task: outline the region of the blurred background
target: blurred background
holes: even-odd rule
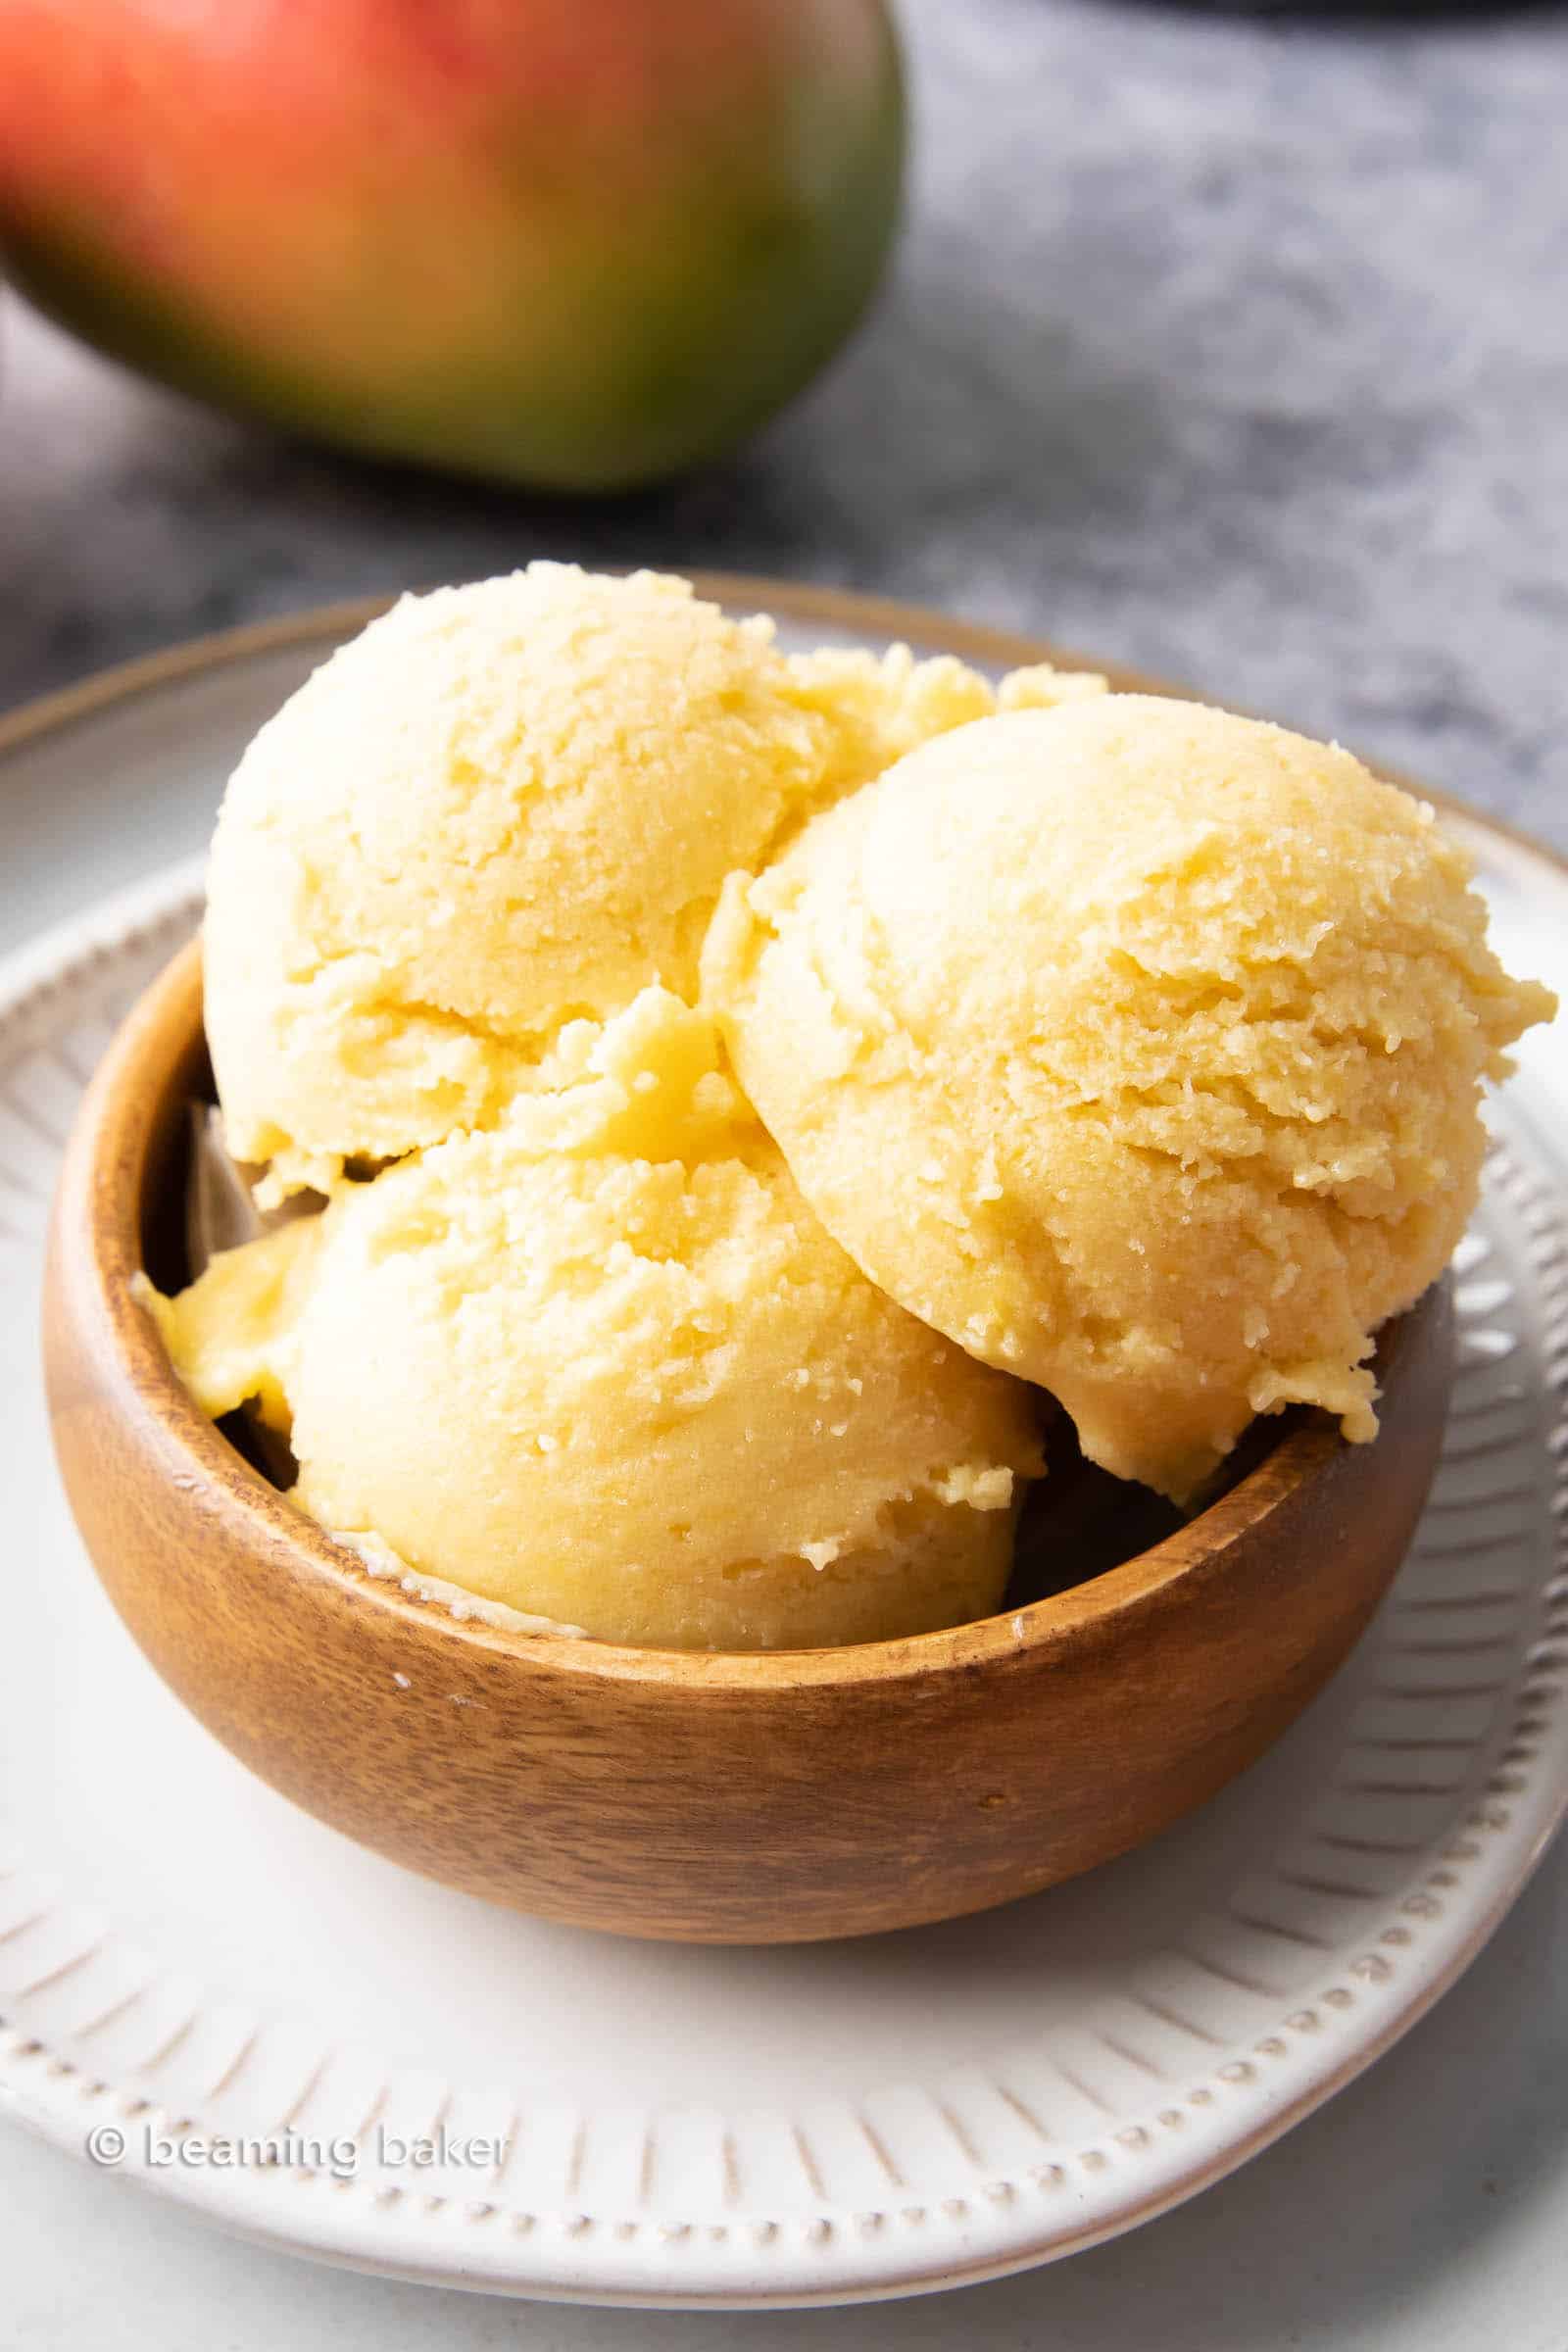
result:
[[[191,634],[333,599],[504,568],[537,555],[765,571],[926,601],[1165,672],[1400,763],[1566,846],[1568,442],[1560,427],[1568,382],[1568,188],[1559,140],[1568,92],[1568,24],[1557,9],[1396,16],[1213,13],[1072,0],[898,0],[911,112],[906,216],[885,281],[859,330],[793,403],[732,448],[662,483],[598,498],[492,484],[360,458],[187,403],[71,342],[12,293],[0,298],[0,708]],[[265,181],[252,176],[244,233],[266,251]],[[309,14],[325,41],[349,0]],[[221,210],[222,155],[200,160]],[[4,0],[13,34],[37,9]]]

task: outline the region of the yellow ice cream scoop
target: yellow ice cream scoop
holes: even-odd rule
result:
[[[579,1081],[485,1132],[459,1137],[337,1193],[326,1211],[218,1258],[191,1290],[156,1307],[177,1368],[209,1411],[254,1396],[291,1432],[301,1504],[331,1531],[385,1546],[415,1573],[613,1641],[674,1648],[809,1647],[918,1633],[991,1614],[1002,1599],[1023,1482],[1041,1468],[1031,1394],[943,1340],[866,1281],[804,1202],[781,1158],[719,1069],[711,1030],[672,997],[653,990],[622,1014]]]
[[[729,881],[705,951],[704,977],[741,1079],[812,1207],[872,1282],[979,1358],[1050,1388],[1068,1409],[1092,1459],[1184,1499],[1200,1489],[1253,1415],[1298,1400],[1326,1406],[1354,1440],[1375,1431],[1372,1333],[1423,1291],[1445,1265],[1474,1205],[1484,1146],[1479,1091],[1522,1029],[1552,1011],[1548,991],[1510,980],[1486,943],[1486,908],[1429,810],[1337,748],[1187,702],[1117,694],[979,719],[926,745],[811,824],[766,872]]]
[[[829,721],[795,696],[766,619],[735,622],[673,577],[610,578],[543,563],[512,575],[404,600],[323,665],[258,734],[231,779],[213,842],[205,936],[206,1021],[229,1146],[238,1159],[270,1163],[276,1189],[333,1183],[345,1159],[382,1160],[494,1117],[568,1018],[615,1013],[649,981],[691,987],[703,927],[726,871],[757,859],[808,807],[828,759]]]
[[[826,724],[828,767],[816,802],[823,807],[874,777],[914,749],[961,725],[1004,711],[1049,708],[1105,694],[1108,681],[1099,672],[1064,669],[1044,662],[1009,671],[997,682],[951,655],[917,660],[906,643],[895,643],[878,656],[859,648],[824,647],[785,658],[792,688],[805,707],[819,713]]]
[[[321,667],[257,735],[230,781],[213,842],[205,933],[206,1022],[229,1148],[238,1159],[270,1166],[270,1198],[308,1184],[329,1191],[347,1160],[377,1162],[495,1120],[521,1088],[535,1084],[565,1024],[612,1017],[648,984],[693,993],[703,933],[726,873],[764,862],[805,818],[930,733],[996,706],[996,690],[955,661],[914,663],[907,654],[784,659],[767,618],[733,619],[672,576],[610,577],[542,563],[517,573],[402,601]],[[1041,696],[1077,689],[1041,670],[1010,691]]]

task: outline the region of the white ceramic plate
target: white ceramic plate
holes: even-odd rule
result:
[[[1461,1366],[1444,1466],[1416,1545],[1377,1625],[1346,1671],[1263,1764],[1158,1843],[1076,1884],[982,1918],[858,1944],[712,1952],[604,1939],[497,1913],[360,1851],[249,1778],[166,1693],[111,1615],[71,1527],[50,1461],[34,1342],[41,1238],[60,1143],[83,1079],[125,1003],[191,927],[197,877],[187,865],[12,958],[0,980],[0,1482],[8,1506],[6,1639],[0,1653],[0,2100],[64,2146],[104,2158],[226,2226],[296,2250],[401,2275],[517,2293],[649,2304],[833,2302],[953,2284],[1053,2258],[1145,2220],[1233,2168],[1365,2066],[1448,1984],[1499,1919],[1558,1821],[1568,1781],[1568,1258],[1558,1149],[1568,1121],[1562,1055],[1534,1039],[1501,1107],[1484,1208],[1460,1257]],[[136,672],[0,729],[0,795],[43,813],[105,762],[159,822],[162,790],[213,800],[239,742],[343,626],[339,616]],[[1477,820],[1456,819],[1480,861],[1508,957],[1568,986],[1568,879],[1549,859]],[[851,633],[838,604],[801,633]]]

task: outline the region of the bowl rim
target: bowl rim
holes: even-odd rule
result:
[[[507,1659],[585,1678],[711,1692],[915,1681],[1047,1650],[1064,1656],[1121,1638],[1141,1612],[1165,1602],[1182,1580],[1216,1571],[1241,1541],[1351,1447],[1325,1416],[1313,1414],[1286,1432],[1257,1464],[1189,1523],[1116,1566],[1054,1595],[951,1628],[889,1640],[817,1648],[705,1652],[631,1646],[564,1633],[515,1629],[406,1592],[399,1581],[371,1573],[253,1467],[189,1396],[133,1284],[142,1266],[141,1230],[149,1149],[173,1068],[197,1051],[201,1036],[200,933],[164,966],[125,1017],[87,1092],[72,1138],[55,1212],[55,1246],[87,1283],[106,1366],[127,1375],[120,1391],[127,1418],[166,1480],[220,1518],[230,1541],[248,1549],[283,1547],[297,1576],[339,1600],[349,1596],[416,1630]],[[1409,1344],[1422,1302],[1383,1327],[1376,1358],[1381,1383]]]

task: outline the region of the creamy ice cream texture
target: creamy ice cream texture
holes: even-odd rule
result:
[[[665,991],[648,990],[604,1035],[592,1067],[547,1104],[530,1099],[492,1131],[458,1136],[335,1196],[326,1211],[222,1256],[161,1315],[175,1360],[211,1413],[255,1396],[290,1440],[300,1466],[297,1499],[331,1531],[376,1538],[416,1568],[506,1605],[612,1640],[677,1648],[812,1646],[920,1631],[992,1612],[1005,1585],[1022,1481],[1040,1469],[1031,1394],[942,1339],[865,1280],[803,1201],[778,1152],[719,1070],[711,1027]]]
[[[671,1646],[813,1645],[906,1634],[986,1614],[1001,1601],[1023,1482],[1038,1474],[1036,1382],[1062,1399],[1094,1458],[1183,1497],[1196,1492],[1252,1415],[1299,1398],[1328,1406],[1355,1439],[1374,1431],[1371,1333],[1439,1273],[1474,1200],[1482,1146],[1478,1087],[1549,1000],[1500,972],[1461,860],[1419,807],[1339,753],[1268,727],[1041,666],[993,684],[956,661],[778,651],[768,620],[734,621],[675,580],[543,566],[401,604],[319,670],[255,740],[230,784],[214,843],[205,945],[207,1022],[227,1140],[271,1201],[314,1185],[327,1207],[220,1256],[177,1300],[153,1300],[177,1367],[210,1413],[249,1403],[293,1445],[299,1503],[370,1559],[604,1638]]]
[[[329,1192],[347,1161],[384,1162],[457,1132],[493,1126],[518,1091],[554,1081],[550,1057],[564,1026],[609,1019],[652,981],[693,995],[701,941],[725,874],[764,863],[805,819],[927,736],[997,706],[991,685],[956,662],[834,655],[786,660],[765,617],[735,621],[671,576],[611,578],[544,563],[511,575],[404,601],[332,657],[258,734],[229,783],[212,848],[204,953],[207,1029],[229,1146],[237,1159],[267,1164],[270,1196],[308,1185]],[[1046,701],[1086,687],[1041,670],[1021,673],[1004,690],[1010,699]]]
[[[1120,694],[977,721],[927,744],[811,824],[759,878],[732,877],[709,937],[704,975],[741,1079],[809,1202],[872,1282],[977,1357],[1048,1388],[1066,1407],[1092,1459],[1183,1499],[1197,1494],[1252,1416],[1297,1400],[1325,1406],[1357,1441],[1375,1433],[1372,1334],[1441,1273],[1476,1201],[1484,1140],[1478,1094],[1521,1030],[1552,1010],[1547,991],[1511,982],[1485,942],[1486,909],[1429,810],[1335,748],[1190,703]]]

